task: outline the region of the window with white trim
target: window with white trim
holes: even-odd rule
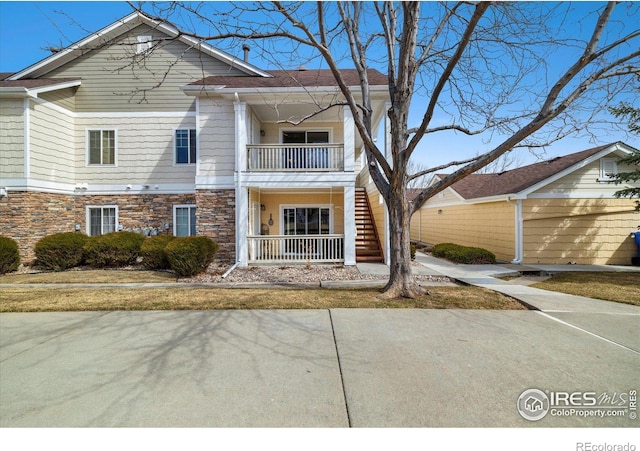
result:
[[[315,206],[311,207],[303,206],[285,206],[283,209],[283,235],[319,235],[331,233],[331,214],[330,207],[326,206]]]
[[[87,234],[90,236],[97,236],[113,232],[115,232],[118,224],[118,210],[116,206],[87,206]]]
[[[196,205],[174,205],[174,236],[196,236]]]
[[[136,53],[137,55],[149,52],[153,45],[153,37],[149,35],[142,35],[137,37],[137,44]]]
[[[195,164],[197,151],[196,144],[196,129],[179,129],[175,131],[175,164]]]
[[[602,158],[600,161],[600,181],[609,181],[613,180],[618,173],[617,165],[617,161],[612,158]]]
[[[89,165],[116,165],[116,130],[87,130],[87,159]]]

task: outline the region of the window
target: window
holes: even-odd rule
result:
[[[299,146],[294,146],[282,150],[286,168],[303,169],[317,169],[329,167],[329,148],[316,146],[311,147]],[[282,131],[282,144],[325,144],[329,143],[329,131],[285,131]]]
[[[283,207],[283,235],[313,235],[330,234],[330,207]]]
[[[118,221],[117,214],[117,206],[101,206],[99,207],[87,207],[87,232],[89,236],[97,236],[116,231]]]
[[[137,36],[137,44],[136,53],[137,55],[145,53],[152,49],[153,44],[153,40],[152,36],[144,35],[146,36]]]
[[[115,130],[88,130],[88,164],[93,165],[115,165],[116,153],[116,134]]]
[[[176,164],[196,164],[196,129],[181,129],[175,131],[175,160]]]
[[[174,208],[174,236],[196,236],[196,206],[192,205],[176,205]]]
[[[600,160],[600,181],[610,181],[614,179],[614,176],[618,173],[617,164],[617,160],[610,158],[604,158]]]

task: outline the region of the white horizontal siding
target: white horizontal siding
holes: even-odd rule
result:
[[[74,183],[74,156],[75,152],[74,139],[74,119],[69,115],[43,104],[30,102],[30,176],[40,180],[62,183]]]
[[[224,176],[233,176],[235,168],[235,116],[233,103],[229,101],[208,99],[202,98],[200,102],[199,112],[200,122],[200,131],[199,142],[200,146],[199,163],[200,175],[219,177]]]
[[[24,101],[21,99],[2,99],[0,102],[0,178],[12,178],[23,177],[24,173]]]
[[[70,111],[75,111],[75,94],[78,87],[68,88],[39,94],[38,97]]]
[[[75,162],[77,183],[102,184],[108,185],[121,184],[125,186],[131,184],[175,184],[194,183],[195,175],[195,165],[174,165],[174,134],[176,129],[195,129],[195,117],[191,115],[182,117],[156,115],[147,117],[76,117],[75,145],[77,149]],[[117,166],[87,165],[87,131],[96,129],[117,130]]]
[[[166,111],[195,110],[195,100],[183,94],[179,87],[211,75],[241,75],[241,72],[220,61],[203,54],[195,49],[189,49],[182,41],[170,40],[159,43],[157,48],[146,58],[134,57],[137,45],[137,35],[151,35],[156,42],[168,36],[145,25],[141,25],[122,36],[115,42],[90,51],[71,62],[47,74],[46,77],[77,77],[82,79],[82,84],[78,89],[76,96],[76,112],[115,111]]]
[[[546,194],[550,193],[559,194],[566,194],[571,193],[574,197],[579,195],[581,192],[588,193],[600,192],[604,194],[612,194],[616,191],[623,189],[621,185],[599,181],[600,177],[600,159],[582,168],[577,170],[548,185],[541,188],[533,194]],[[634,170],[632,168],[619,164],[617,169],[621,172]],[[607,158],[615,158],[619,161],[619,157],[611,156]]]

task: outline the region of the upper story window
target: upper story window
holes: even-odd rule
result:
[[[286,131],[282,131],[282,143],[285,144],[299,143],[310,144],[318,144],[329,143],[329,131],[288,131],[284,130]]]
[[[175,160],[176,164],[196,164],[196,129],[180,129],[175,131]]]
[[[137,44],[136,53],[137,55],[145,53],[151,50],[151,49],[153,45],[153,37],[149,35],[145,35],[143,36],[137,36]]]
[[[617,162],[614,158],[602,158],[600,161],[600,181],[609,181],[613,180],[618,173]]]
[[[88,160],[88,164],[93,165],[116,165],[116,130],[88,130],[88,142],[87,146]]]

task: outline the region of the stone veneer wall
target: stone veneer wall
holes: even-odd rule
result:
[[[173,206],[183,204],[195,204],[195,195],[191,194],[129,194],[125,195],[83,195],[75,197],[75,222],[81,225],[82,232],[86,233],[86,206],[116,205],[118,209],[118,221],[125,229],[146,228],[158,228],[161,234],[173,234]],[[169,224],[169,230],[165,231],[164,224]]]
[[[33,249],[37,241],[45,236],[57,233],[74,231],[74,200],[72,195],[44,193],[21,191],[9,191],[7,196],[0,198],[0,234],[14,239],[18,242],[22,263],[29,264],[35,257]]]
[[[86,206],[118,205],[118,221],[125,228],[135,228],[156,227],[163,233],[173,234],[173,206],[181,204],[196,204],[195,194],[101,195],[76,195],[10,191],[8,196],[0,198],[0,234],[15,239],[19,245],[22,262],[29,265],[36,257],[33,250],[37,241],[45,236],[57,233],[74,231],[76,224],[80,225],[81,232],[86,233]],[[221,248],[233,250],[235,245],[235,233],[220,233],[219,229],[225,229],[226,223],[221,227],[213,227],[210,234],[206,227],[198,227],[198,234],[210,236],[220,242]],[[230,222],[226,217],[222,220],[234,227],[235,221],[233,215]],[[170,226],[169,231],[165,233],[164,226],[167,222]],[[219,240],[230,239],[229,244]],[[218,210],[214,204],[213,209]]]
[[[197,207],[196,212],[196,222],[197,234],[207,236],[218,242],[220,247],[215,260],[227,263],[235,263],[235,255],[235,189],[229,189],[227,190],[197,190],[195,195]]]

